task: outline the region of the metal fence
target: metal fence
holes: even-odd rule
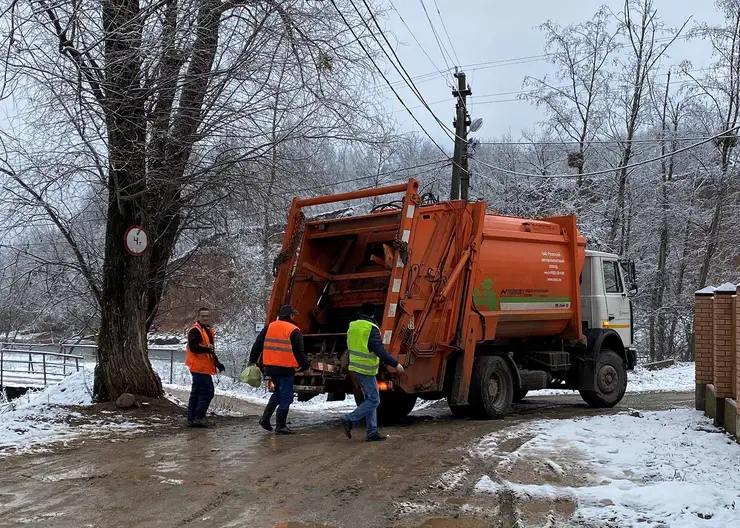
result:
[[[12,386],[19,387],[37,387],[42,388],[60,381],[67,375],[79,370],[83,356],[41,350],[28,347],[24,349],[1,346],[0,351],[0,387]]]
[[[0,372],[5,372],[6,380],[19,379],[21,383],[24,378],[19,372],[26,374],[25,379],[37,382],[28,387],[45,386],[49,383],[56,383],[65,376],[79,369],[85,361],[95,361],[97,357],[97,344],[75,344],[71,343],[53,344],[18,342],[1,342],[0,347],[0,354],[4,355],[4,366],[0,366]],[[169,384],[173,383],[175,362],[184,362],[185,345],[178,347],[158,347],[149,349],[149,361],[168,362]],[[74,362],[74,370],[69,369]],[[0,380],[0,386],[4,385]]]

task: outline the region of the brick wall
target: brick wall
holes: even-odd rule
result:
[[[740,286],[739,284],[736,291],[735,304],[735,324],[734,328],[735,332],[735,396],[736,403],[740,403]]]
[[[701,293],[697,292],[695,299],[695,320],[694,324],[695,338],[695,357],[696,361],[695,370],[696,385],[704,385],[713,383],[714,374],[713,371],[713,338],[714,300],[713,293]]]
[[[713,342],[714,355],[713,360],[713,370],[714,374],[713,381],[717,398],[731,398],[735,396],[734,390],[735,341],[734,325],[735,321],[735,305],[736,299],[734,286],[732,291],[717,290],[714,295]]]

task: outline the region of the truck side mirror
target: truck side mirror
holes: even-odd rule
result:
[[[637,294],[638,292],[638,286],[636,282],[631,282],[628,289],[628,294],[633,296]]]

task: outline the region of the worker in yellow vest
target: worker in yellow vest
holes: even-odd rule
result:
[[[352,413],[340,418],[347,437],[351,439],[351,431],[355,422],[366,419],[367,432],[366,441],[382,441],[388,438],[379,433],[377,427],[377,411],[380,401],[376,378],[381,360],[401,373],[405,370],[391,354],[383,347],[379,326],[375,319],[375,305],[366,302],[361,308],[361,315],[359,319],[350,323],[347,335],[347,342],[349,357],[349,370],[358,382],[364,397],[363,401]]]
[[[297,370],[309,371],[310,364],[305,354],[302,334],[294,321],[294,317],[299,312],[292,307],[287,305],[280,308],[277,320],[264,327],[253,344],[250,355],[249,364],[256,364],[260,362],[260,357],[266,375],[270,376],[274,386],[273,393],[265,408],[259,423],[265,430],[272,431],[271,416],[277,407],[276,424],[276,434],[294,434],[287,426],[287,419],[289,408],[294,396],[293,389],[294,376]]]

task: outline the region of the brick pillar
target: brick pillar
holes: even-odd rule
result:
[[[736,408],[740,401],[740,283],[737,287],[735,302],[735,324],[734,328],[735,334],[735,362],[734,366],[735,370],[735,396]],[[740,415],[737,410],[735,418],[736,419],[735,434],[737,440],[740,441]]]
[[[695,293],[694,341],[695,361],[695,393],[696,409],[704,412],[706,403],[705,399],[706,385],[713,383],[713,346],[714,288],[710,286]]]
[[[725,399],[734,397],[733,385],[735,350],[735,338],[733,330],[734,324],[734,307],[736,299],[736,286],[732,284],[725,284],[715,289],[714,302],[714,315],[713,326],[714,330],[713,343],[714,352],[713,357],[713,373],[716,402],[715,425],[724,426],[725,404]]]

